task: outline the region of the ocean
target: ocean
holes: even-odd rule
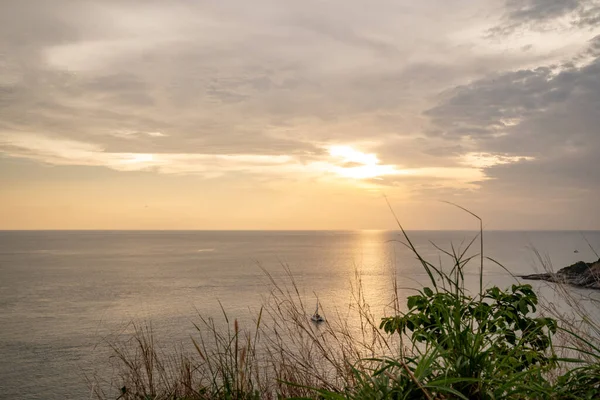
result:
[[[158,338],[168,345],[189,344],[199,314],[207,317],[222,318],[222,307],[230,317],[238,319],[242,325],[251,323],[273,287],[266,273],[285,283],[288,279],[286,269],[290,271],[304,301],[312,306],[318,298],[325,316],[342,318],[351,298],[352,280],[359,274],[372,311],[384,315],[393,294],[392,277],[397,276],[402,298],[428,280],[413,254],[401,242],[401,233],[392,231],[0,231],[0,399],[90,399],[86,376],[109,372],[105,337],[125,330],[131,321],[151,324]],[[484,254],[500,262],[513,274],[531,273],[541,269],[533,248],[551,261],[555,270],[580,260],[595,261],[600,250],[600,231],[583,232],[567,231],[484,231]],[[431,242],[445,249],[465,247],[478,232],[464,231],[416,231],[408,233],[425,259],[448,265],[448,259]],[[487,260],[484,266],[484,284],[506,286],[516,282],[510,273]],[[476,290],[478,283],[479,259],[467,266],[467,282]],[[540,292],[548,291],[546,282],[531,282]],[[479,253],[477,240],[467,254]]]

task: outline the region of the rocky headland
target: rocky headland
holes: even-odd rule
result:
[[[591,263],[580,261],[574,264],[561,269],[557,272],[553,273],[548,273],[525,275],[519,277],[523,279],[536,280],[541,280],[572,285],[585,288],[600,289],[600,258],[599,260]]]

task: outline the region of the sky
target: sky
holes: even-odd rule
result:
[[[394,229],[397,225],[386,203],[386,197],[406,229],[476,229],[477,220],[445,202],[455,203],[481,216],[486,229],[600,229],[600,0],[380,0],[376,1],[196,0],[0,0],[0,229]]]

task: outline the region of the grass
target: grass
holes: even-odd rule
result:
[[[555,288],[575,310],[567,316],[550,307],[539,311],[539,299],[530,285],[516,284],[507,289],[483,287],[483,231],[480,217],[465,210],[480,220],[480,232],[464,249],[436,247],[452,261],[445,269],[422,258],[399,222],[404,244],[410,249],[429,277],[429,284],[407,298],[405,308],[396,294],[393,303],[393,315],[385,318],[374,316],[365,298],[359,273],[355,278],[352,310],[361,327],[357,332],[340,316],[318,326],[308,319],[309,314],[289,268],[281,281],[264,271],[274,288],[251,326],[242,327],[223,310],[223,324],[200,315],[192,341],[194,352],[163,353],[156,343],[150,326],[134,326],[132,335],[108,341],[113,354],[115,377],[106,382],[97,377],[91,381],[92,393],[97,399],[277,399],[281,398],[330,399],[600,399],[600,329],[568,289],[559,285]],[[465,289],[465,267],[479,260],[479,292],[472,294]],[[479,238],[480,252],[474,256],[466,255]],[[398,289],[394,278],[390,280],[397,295]]]

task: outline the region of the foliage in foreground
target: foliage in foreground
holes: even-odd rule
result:
[[[530,285],[515,285],[505,290],[495,287],[484,290],[480,280],[480,292],[472,297],[464,286],[464,269],[472,258],[464,256],[472,243],[463,251],[444,252],[454,261],[451,270],[446,272],[423,259],[400,225],[408,247],[412,250],[429,276],[431,285],[408,297],[405,313],[396,308],[396,315],[382,319],[379,325],[369,311],[359,284],[356,303],[362,329],[358,336],[346,325],[328,321],[323,328],[316,328],[308,319],[298,290],[292,280],[292,289],[280,286],[271,278],[275,286],[271,306],[261,310],[252,332],[241,331],[236,320],[231,328],[226,313],[227,330],[219,329],[211,319],[201,319],[202,324],[196,327],[200,338],[193,340],[196,355],[161,356],[155,346],[151,330],[137,328],[131,343],[111,344],[121,371],[118,394],[114,396],[95,386],[94,392],[100,399],[269,399],[273,398],[372,399],[600,399],[600,347],[589,338],[558,323],[556,319],[537,316],[538,299]],[[558,345],[552,342],[557,332],[572,339],[578,346]],[[574,352],[574,356],[567,358],[556,354],[566,354],[563,350]]]

